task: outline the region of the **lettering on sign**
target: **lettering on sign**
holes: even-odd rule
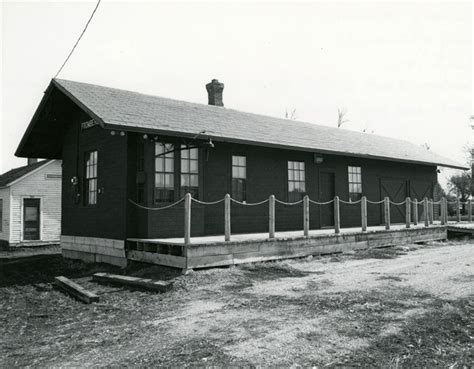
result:
[[[98,123],[92,119],[91,120],[81,123],[81,129],[83,130],[88,129],[96,125],[98,125]]]

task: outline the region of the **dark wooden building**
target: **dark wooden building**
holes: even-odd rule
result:
[[[62,203],[62,242],[65,256],[92,261],[102,261],[123,265],[124,241],[128,238],[158,238],[181,237],[183,233],[183,203],[162,211],[145,210],[132,202],[144,207],[162,207],[177,201],[189,192],[196,199],[209,202],[221,199],[227,193],[240,202],[255,203],[266,199],[272,194],[283,202],[296,202],[306,195],[316,201],[331,200],[336,194],[344,201],[357,201],[363,195],[374,202],[387,196],[396,203],[408,197],[420,199],[433,196],[433,187],[437,181],[437,166],[466,169],[462,166],[423,148],[405,141],[296,121],[263,116],[224,108],[222,99],[223,85],[215,79],[207,85],[209,105],[196,104],[72,81],[54,79],[50,84],[16,152],[16,156],[61,159],[63,164]],[[268,230],[268,206],[246,206],[233,202],[232,207],[232,233],[264,232]],[[222,205],[202,205],[194,203],[192,214],[192,236],[222,234],[224,227],[224,210]],[[301,229],[301,208],[276,203],[276,227],[277,231]],[[329,206],[312,206],[310,210],[310,228],[333,227],[333,208]],[[360,209],[341,203],[341,223],[343,227],[360,225]],[[368,225],[380,224],[383,220],[380,205],[369,205]],[[404,209],[392,206],[392,222],[404,222]]]

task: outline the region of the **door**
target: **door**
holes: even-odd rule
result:
[[[412,200],[417,199],[420,204],[418,208],[419,221],[424,221],[424,209],[421,204],[424,198],[426,197],[429,199],[433,197],[433,184],[429,182],[419,181],[410,181],[410,196]],[[434,205],[434,217],[436,218],[440,212],[439,205]]]
[[[335,195],[335,174],[328,172],[320,172],[320,202],[326,202],[334,199]],[[327,205],[320,205],[320,211],[321,227],[329,227],[334,226],[334,205],[335,204],[331,203]]]
[[[40,199],[23,199],[23,240],[40,240]]]
[[[407,184],[406,180],[401,179],[385,178],[381,178],[380,181],[380,189],[381,199],[382,199],[388,196],[392,202],[396,203],[400,203],[406,200],[407,194]],[[406,215],[405,214],[405,205],[400,205],[390,204],[390,219],[391,223],[404,223]],[[382,215],[382,219],[384,218],[384,214],[383,203],[381,209]]]

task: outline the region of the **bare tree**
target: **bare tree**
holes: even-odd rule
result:
[[[296,112],[296,108],[293,108],[290,112],[287,108],[285,111],[285,119],[295,120],[297,119]]]
[[[345,119],[346,113],[347,115],[347,109],[345,108],[341,108],[343,109],[338,108],[338,116],[337,127],[339,128],[345,123],[349,122],[349,120]]]

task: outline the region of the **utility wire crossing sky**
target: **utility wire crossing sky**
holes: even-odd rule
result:
[[[68,53],[60,78],[92,83],[193,102],[207,104],[206,83],[215,78],[224,83],[224,105],[229,108],[284,118],[286,112],[295,112],[296,119],[337,127],[338,109],[345,109],[347,122],[339,129],[371,132],[428,146],[435,152],[465,164],[467,155],[464,147],[473,142],[469,118],[472,114],[472,4],[459,2],[279,3],[200,3],[119,2],[103,0],[99,2],[4,2],[3,9],[2,142],[0,168],[1,172],[26,163],[24,158],[15,158],[13,154],[49,82]]]

